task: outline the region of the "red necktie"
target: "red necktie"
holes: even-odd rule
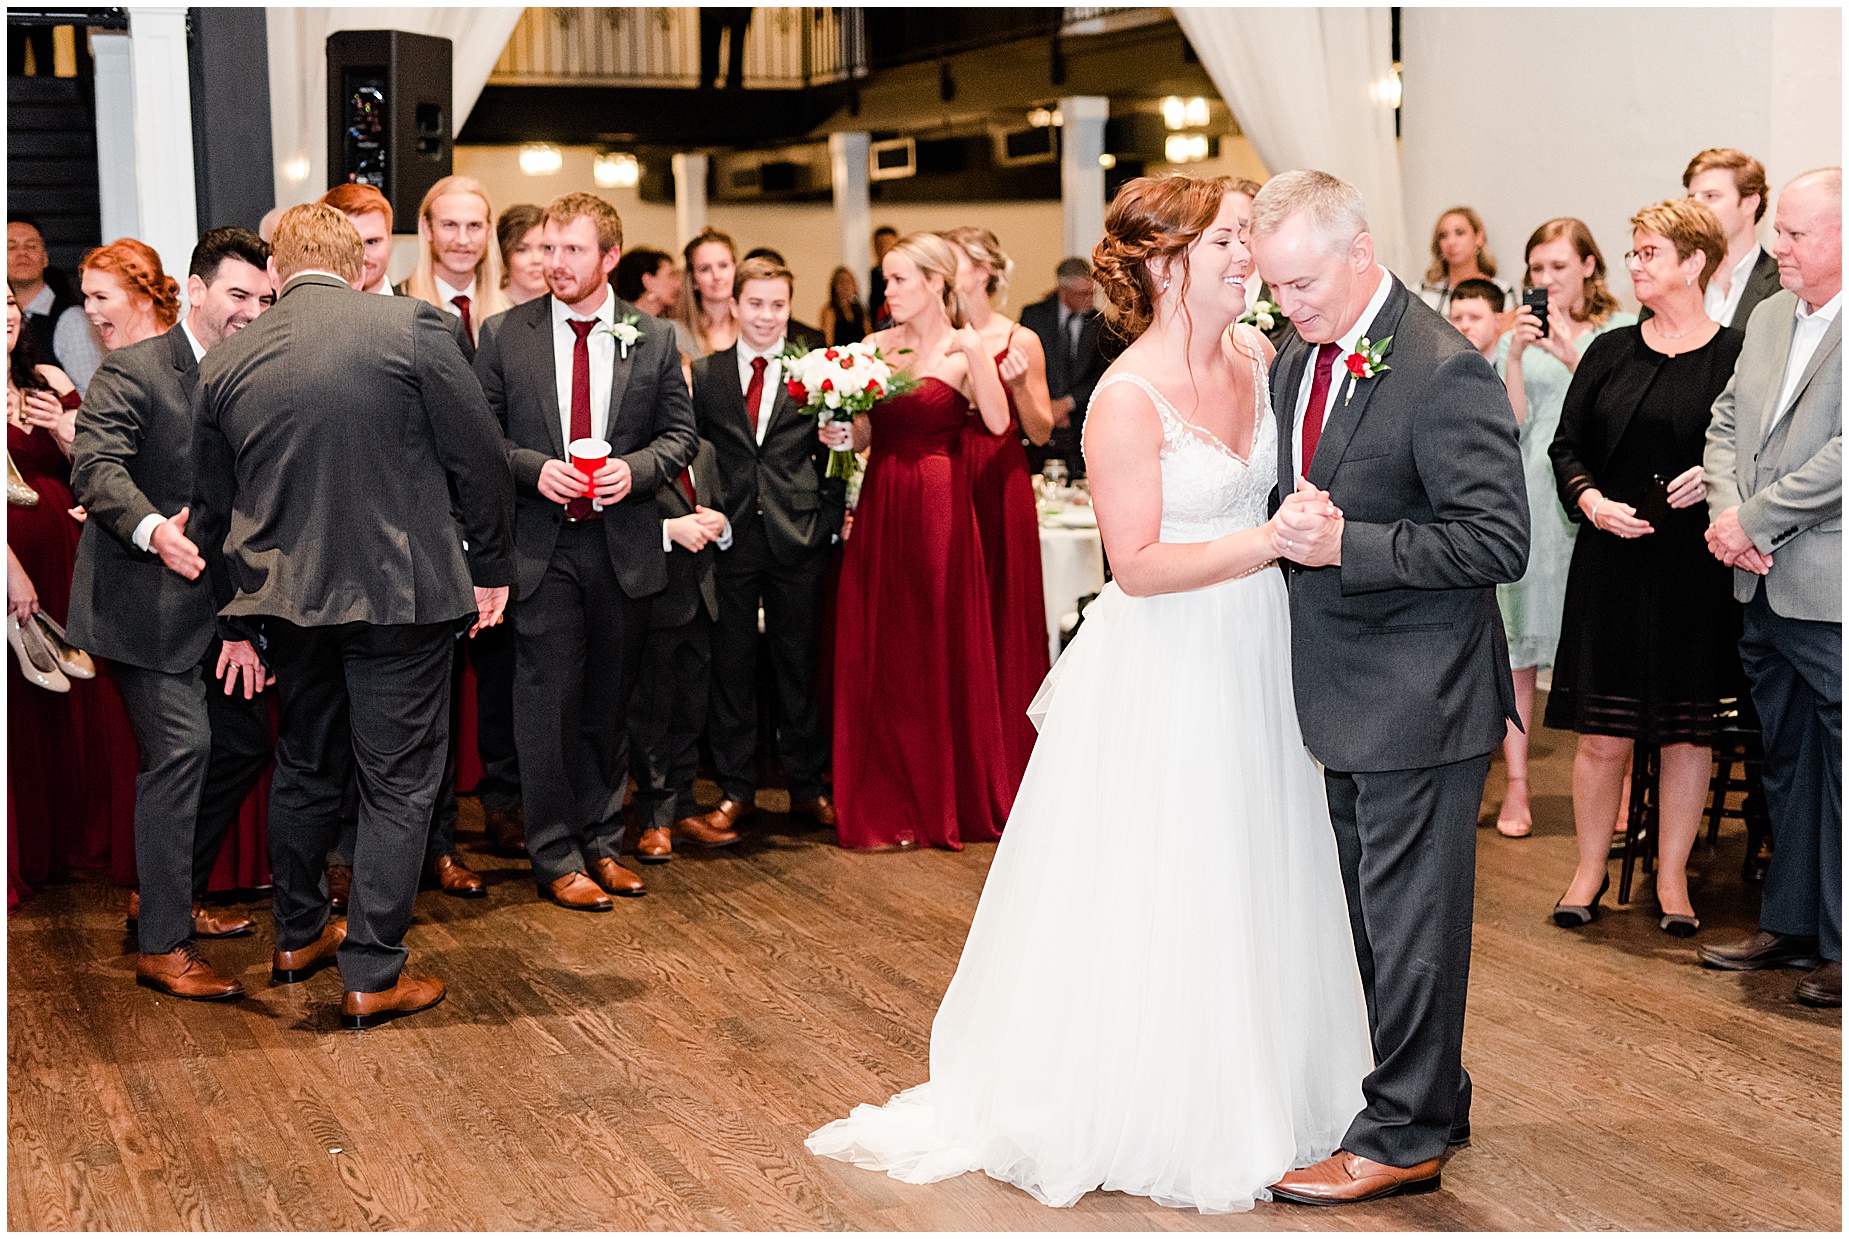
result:
[[[472,343],[475,339],[470,310],[471,301],[468,296],[458,294],[451,299],[453,305],[457,308],[462,325]]]
[[[690,470],[684,469],[680,476],[680,483],[690,504],[695,507],[699,506]]]
[[[567,323],[576,335],[573,356],[570,419],[570,438],[567,444],[568,456],[570,442],[591,437],[590,362],[587,337],[598,324],[596,319],[583,320],[567,319]],[[581,520],[591,514],[591,500],[586,496],[568,502],[566,513],[570,519]]]
[[[1324,413],[1331,384],[1333,364],[1340,351],[1339,343],[1329,342],[1319,346],[1309,400],[1303,419],[1300,474],[1307,477],[1323,427]]]
[[[759,422],[759,411],[768,359],[761,356],[751,359],[752,374],[745,393],[746,410],[753,435],[756,436]]]

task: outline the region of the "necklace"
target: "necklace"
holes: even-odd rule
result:
[[[1672,334],[1663,329],[1660,325],[1656,325],[1658,320],[1654,318],[1651,321],[1660,337],[1666,340],[1678,340],[1687,336],[1699,329],[1699,326],[1692,326],[1679,333]]]

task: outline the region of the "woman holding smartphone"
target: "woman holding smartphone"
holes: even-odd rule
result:
[[[1703,312],[1703,293],[1726,253],[1726,242],[1713,211],[1691,199],[1671,199],[1638,211],[1627,263],[1637,297],[1655,315],[1647,323],[1609,331],[1585,348],[1566,394],[1551,452],[1561,505],[1582,525],[1568,571],[1563,624],[1546,714],[1547,726],[1580,732],[1573,782],[1578,868],[1553,912],[1556,925],[1575,929],[1593,921],[1608,883],[1610,833],[1634,742],[1660,747],[1656,888],[1663,932],[1689,938],[1700,928],[1688,892],[1686,864],[1701,819],[1710,773],[1712,740],[1723,712],[1745,694],[1737,649],[1741,620],[1728,569],[1707,553],[1702,455],[1711,406],[1731,378],[1744,335],[1739,328],[1722,328]]]

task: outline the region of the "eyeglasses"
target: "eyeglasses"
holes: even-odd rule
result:
[[[1659,252],[1659,247],[1647,246],[1641,249],[1627,251],[1623,256],[1623,260],[1627,265],[1634,261],[1642,265],[1647,265],[1653,262]]]

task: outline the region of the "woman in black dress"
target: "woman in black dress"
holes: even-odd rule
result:
[[[1545,719],[1547,726],[1580,732],[1572,785],[1580,856],[1577,869],[1553,916],[1569,929],[1591,922],[1605,888],[1611,831],[1634,741],[1660,745],[1658,895],[1664,932],[1687,938],[1700,927],[1688,895],[1686,862],[1698,830],[1710,775],[1712,739],[1721,713],[1740,697],[1745,686],[1737,651],[1741,621],[1728,570],[1707,552],[1702,456],[1712,403],[1730,380],[1744,335],[1739,328],[1721,328],[1703,312],[1703,292],[1727,251],[1718,220],[1708,208],[1687,198],[1650,205],[1633,217],[1632,250],[1625,257],[1638,299],[1655,314],[1646,323],[1609,332],[1588,346],[1571,383],[1551,451],[1562,504],[1582,524],[1569,570],[1562,632]]]
[[[861,341],[869,333],[866,317],[859,298],[857,281],[852,271],[845,267],[837,267],[832,273],[830,281],[830,301],[822,308],[820,324],[826,343],[832,346],[844,345]]]

